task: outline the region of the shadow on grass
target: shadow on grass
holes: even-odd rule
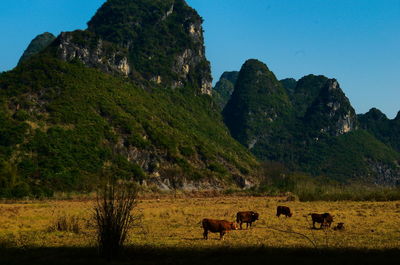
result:
[[[19,265],[23,264],[36,265],[54,264],[59,265],[86,264],[84,265],[97,264],[183,264],[197,265],[216,264],[220,265],[227,264],[308,264],[322,264],[326,265],[333,264],[397,264],[400,257],[400,249],[382,250],[338,249],[327,249],[317,250],[308,248],[296,249],[262,247],[240,248],[221,247],[211,248],[163,248],[147,247],[137,248],[131,247],[126,249],[121,257],[113,262],[109,262],[98,257],[97,249],[93,248],[30,248],[24,249],[8,248],[0,247],[0,264],[9,265]]]

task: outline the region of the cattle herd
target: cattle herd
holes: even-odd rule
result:
[[[253,225],[251,224],[259,219],[259,213],[252,211],[245,211],[236,213],[236,222],[230,222],[225,220],[205,219],[202,220],[202,227],[204,231],[203,235],[204,239],[208,239],[208,232],[216,233],[220,233],[220,239],[222,240],[224,235],[229,231],[238,229],[238,224],[241,230],[242,228],[242,224],[246,222],[246,230]],[[320,229],[325,229],[330,228],[333,221],[334,216],[328,213],[319,214],[315,213],[311,213],[307,216],[311,216],[312,222],[312,228],[316,230],[315,223],[320,223]],[[289,207],[285,206],[278,206],[276,216],[279,217],[283,215],[287,217],[291,217],[292,213]],[[333,230],[344,230],[344,223],[339,223]]]

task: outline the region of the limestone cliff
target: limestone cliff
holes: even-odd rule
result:
[[[128,0],[108,0],[88,23],[88,30],[63,33],[57,38],[56,47],[58,57],[66,61],[78,60],[90,67],[98,68],[108,73],[118,73],[138,81],[147,81],[161,86],[174,88],[189,86],[197,89],[199,93],[211,95],[212,89],[210,65],[205,56],[204,40],[202,25],[202,19],[195,10],[189,7],[184,0],[157,0],[153,1],[145,0],[132,1]]]
[[[357,123],[355,111],[351,105],[350,102],[341,89],[336,79],[329,79],[326,83],[318,96],[306,113],[304,119],[307,124],[316,135],[323,135],[338,136],[352,131],[357,128]]]

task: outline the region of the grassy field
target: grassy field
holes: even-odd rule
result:
[[[342,251],[353,257],[352,251],[356,251],[360,257],[366,258],[371,253],[380,253],[386,258],[399,258],[400,242],[400,202],[282,202],[286,198],[256,197],[217,197],[213,198],[192,198],[178,199],[170,198],[138,200],[135,214],[141,217],[132,230],[127,243],[135,257],[141,256],[137,253],[154,253],[146,256],[154,258],[164,251],[170,256],[186,257],[178,251],[183,251],[190,257],[221,251],[226,254],[233,250],[240,257],[239,253],[247,249],[246,254],[262,250],[266,253],[273,250],[278,260],[282,253],[302,252],[300,256],[306,253],[318,253],[322,251],[329,256],[339,257]],[[0,251],[6,254],[0,255],[0,260],[8,262],[3,264],[22,264],[24,255],[33,264],[29,257],[47,255],[52,252],[54,257],[75,255],[89,257],[95,254],[95,237],[92,219],[94,201],[38,201],[26,203],[0,203]],[[202,239],[201,219],[206,218],[224,219],[234,221],[236,212],[244,210],[254,210],[260,214],[260,220],[250,229],[229,232],[221,242],[218,234],[210,234],[208,241]],[[310,217],[305,217],[312,212],[322,213],[328,212],[336,216],[333,225],[339,222],[345,222],[345,231],[323,230],[311,230]],[[285,205],[290,207],[294,213],[293,218],[275,217],[277,205]],[[57,231],[58,224],[66,218],[69,223],[73,217],[75,221],[75,232]],[[168,259],[160,257],[161,261],[165,263]],[[73,262],[78,264],[82,257]],[[149,259],[149,264],[153,264],[154,260]],[[372,263],[373,258],[366,259]],[[142,259],[143,265],[147,263]]]

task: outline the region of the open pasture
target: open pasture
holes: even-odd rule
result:
[[[138,200],[135,214],[141,218],[132,230],[127,243],[139,247],[172,248],[247,247],[296,248],[330,248],[387,249],[400,248],[400,202],[282,202],[283,198],[259,197],[217,197],[213,198],[193,198],[177,199],[173,198]],[[91,247],[95,245],[95,237],[92,218],[94,201],[39,201],[30,203],[0,204],[0,245],[18,248],[35,247]],[[219,234],[209,234],[209,240],[203,240],[201,222],[202,218],[225,219],[233,222],[237,211],[253,210],[260,214],[260,219],[254,223],[252,228],[228,232],[225,236],[225,240],[219,240]],[[311,218],[306,215],[313,212],[320,213],[329,212],[335,216],[333,226],[342,221],[345,225],[345,231],[311,229]],[[277,205],[289,206],[294,214],[291,218],[275,217]],[[60,223],[74,221],[76,227],[75,231],[59,231]]]

